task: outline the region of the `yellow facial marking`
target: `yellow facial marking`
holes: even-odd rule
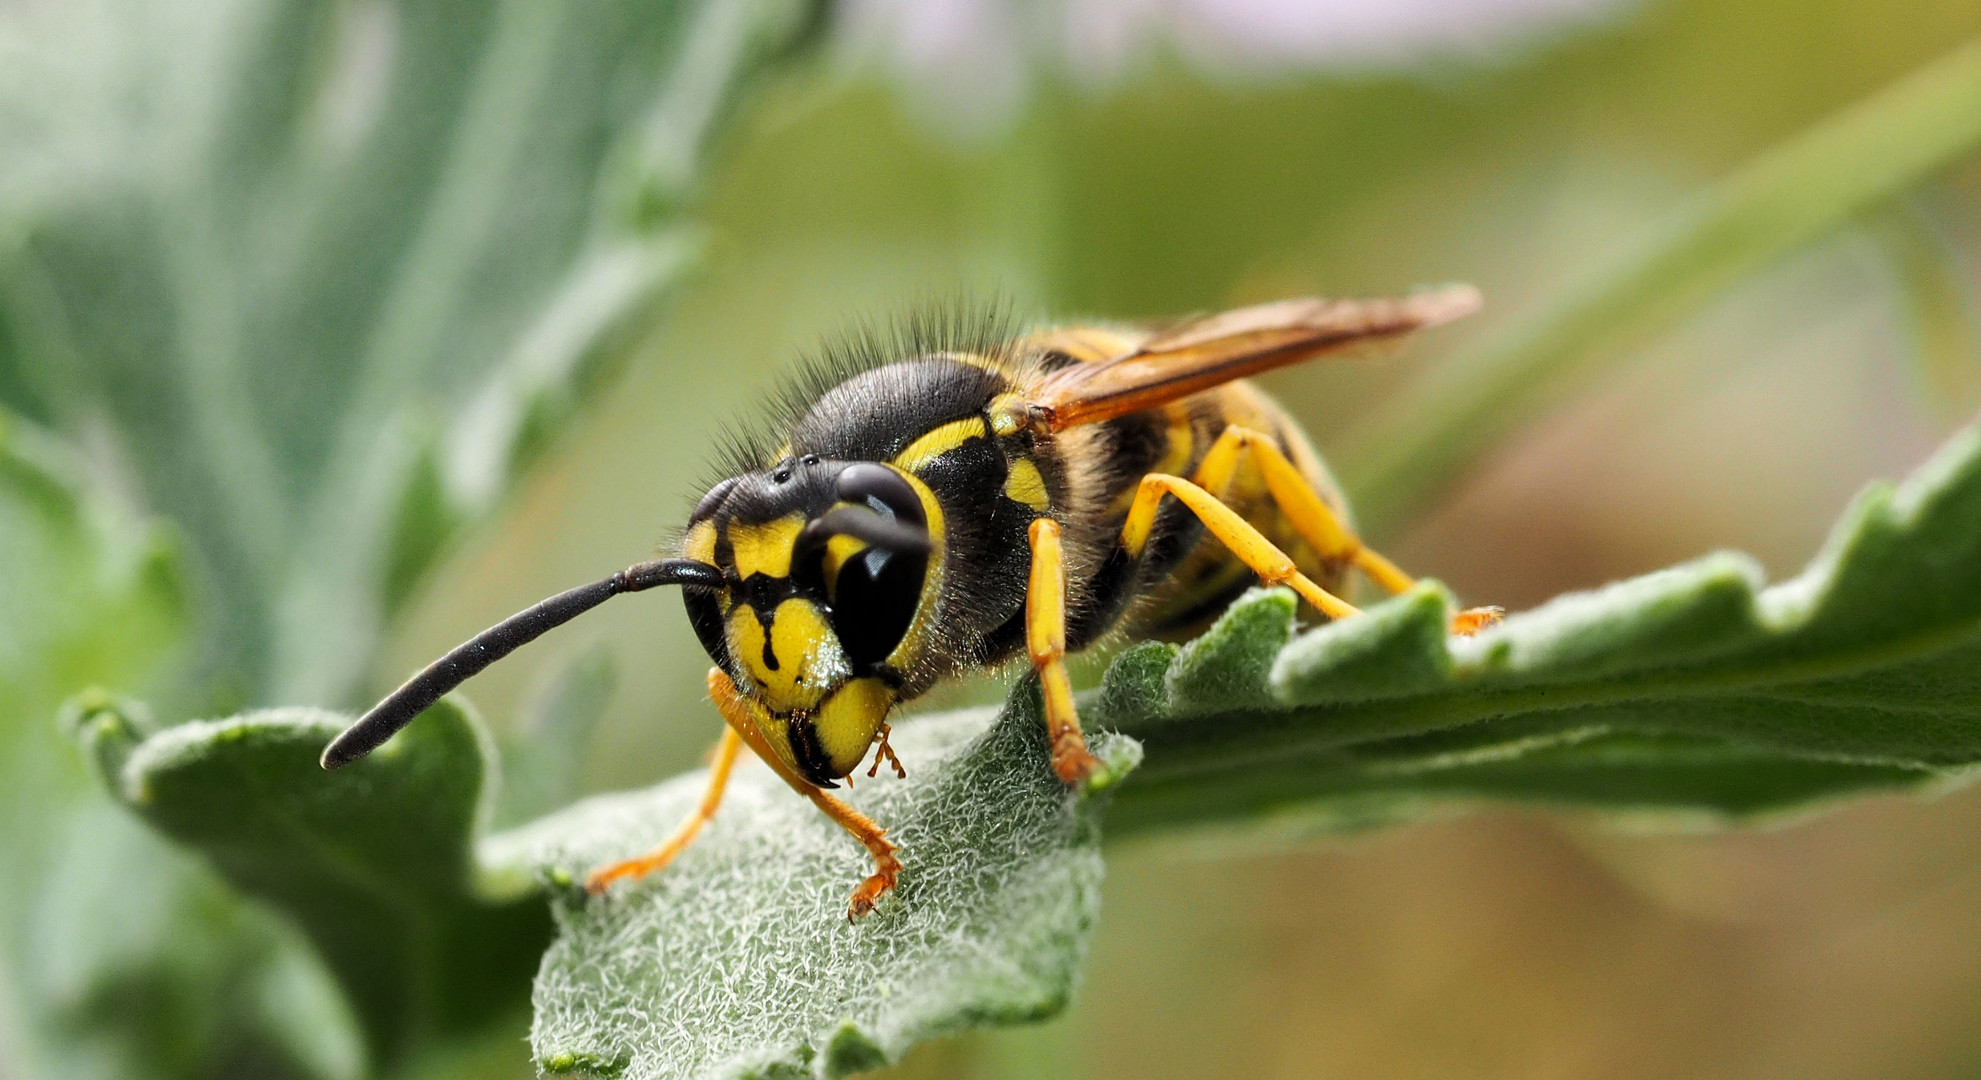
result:
[[[971,439],[988,437],[990,431],[982,416],[973,416],[941,425],[914,440],[892,463],[902,470],[913,473],[943,454],[955,449]]]
[[[859,678],[850,681],[823,703],[814,718],[818,741],[834,771],[841,775],[849,773],[861,762],[894,701],[893,693],[879,679]]]
[[[743,665],[753,685],[744,687],[745,693],[761,701],[773,713],[815,707],[826,692],[841,682],[851,673],[836,636],[818,608],[806,600],[788,599],[778,605],[768,633],[769,653],[766,657],[766,631],[753,608],[741,604],[729,614],[727,638],[732,655]]]
[[[715,561],[716,532],[712,521],[703,521],[689,530],[684,539],[682,546],[682,556],[711,564]]]
[[[1037,466],[1030,458],[1020,457],[1011,463],[1004,487],[1004,495],[1039,512],[1047,511],[1049,504],[1048,493],[1042,476]]]
[[[795,513],[760,525],[729,524],[727,535],[732,547],[735,570],[740,578],[747,579],[754,573],[762,573],[771,577],[789,577],[793,551],[798,535],[807,522],[803,515]]]

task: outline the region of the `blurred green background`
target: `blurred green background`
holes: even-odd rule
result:
[[[1464,48],[1445,39],[1395,55],[1205,56],[1188,37],[1247,5],[1145,6],[1176,33],[1098,79],[1085,70],[1059,5],[934,5],[997,10],[1028,31],[1009,42],[965,36],[966,45],[1019,50],[1025,75],[984,109],[926,68],[894,61],[914,36],[887,5],[859,5],[745,92],[684,214],[702,227],[699,267],[627,344],[595,399],[492,514],[457,539],[395,617],[368,684],[377,691],[474,631],[544,596],[646,556],[692,504],[714,436],[822,334],[935,292],[997,293],[1051,316],[1154,317],[1300,294],[1376,294],[1458,279],[1485,290],[1487,314],[1384,359],[1308,366],[1265,382],[1352,475],[1356,426],[1376,405],[1448,356],[1575,287],[1706,186],[1778,143],[1981,34],[1973,2],[1819,3],[1800,0],[1640,0],[1568,12]],[[1489,809],[1297,851],[1215,836],[1114,850],[1100,934],[1076,1008],[1050,1027],[923,1047],[901,1075],[1380,1077],[1957,1077],[1981,1070],[1981,800],[1970,790],[1936,801],[1862,801],[1808,822],[1741,834],[1636,835],[1569,815]],[[1902,475],[1981,403],[1981,362],[1967,317],[1981,282],[1981,161],[1968,160],[1635,341],[1604,373],[1482,456],[1430,510],[1378,537],[1403,566],[1512,609],[1726,546],[1751,551],[1778,577],[1800,569],[1850,495],[1869,478]],[[612,604],[471,684],[473,700],[497,724],[520,713],[569,659],[601,644],[616,657],[620,685],[582,761],[584,791],[640,785],[692,766],[718,730],[702,699],[703,658],[673,601]],[[1421,5],[1435,24],[1494,4]],[[976,700],[993,691],[965,685],[933,703]],[[474,1062],[462,1074],[511,1075]]]

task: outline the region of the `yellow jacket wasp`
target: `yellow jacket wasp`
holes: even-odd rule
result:
[[[1175,634],[1207,620],[1256,579],[1289,586],[1328,619],[1357,612],[1336,594],[1351,566],[1394,593],[1413,580],[1358,539],[1345,523],[1342,499],[1302,432],[1244,377],[1449,321],[1477,310],[1475,290],[1451,286],[1398,299],[1282,301],[1216,314],[1155,332],[1083,326],[1010,334],[996,320],[911,322],[898,342],[863,341],[818,365],[786,394],[770,440],[744,446],[691,514],[678,557],[644,563],[546,600],[477,635],[406,682],[326,747],[321,764],[333,769],[363,757],[461,682],[542,633],[621,593],[680,585],[690,623],[712,659],[709,694],[727,723],[700,807],[659,850],[593,872],[589,891],[658,870],[684,850],[715,812],[743,744],[868,848],[876,869],[852,894],[851,914],[864,914],[895,883],[901,864],[880,826],[828,793],[872,755],[901,769],[888,744],[888,713],[943,678],[1026,654],[1040,679],[1054,770],[1065,784],[1086,783],[1097,764],[1085,745],[1063,659],[1118,627],[1140,635]],[[1472,609],[1453,620],[1453,633],[1468,633],[1497,617],[1497,609]]]

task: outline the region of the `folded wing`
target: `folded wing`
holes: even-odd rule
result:
[[[1305,298],[1263,304],[1191,320],[1156,334],[1121,356],[1096,363],[1076,364],[1045,377],[1030,405],[1050,430],[1061,430],[1151,408],[1227,382],[1452,321],[1478,310],[1481,298],[1475,288],[1461,285],[1423,291],[1402,298],[1337,300]]]

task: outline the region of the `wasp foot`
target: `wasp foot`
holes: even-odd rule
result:
[[[1467,609],[1454,615],[1450,624],[1450,632],[1457,636],[1470,636],[1500,622],[1505,616],[1505,609],[1497,606],[1486,606]]]

